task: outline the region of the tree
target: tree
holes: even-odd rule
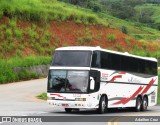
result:
[[[150,24],[154,22],[151,17],[153,14],[153,10],[149,9],[144,9],[140,8],[137,13],[136,17],[138,21],[142,23],[146,23]]]

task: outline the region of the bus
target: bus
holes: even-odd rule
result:
[[[72,47],[62,47],[56,49],[50,66],[48,76],[47,95],[48,99],[47,100],[48,104],[54,107],[64,108],[66,112],[70,112],[74,110],[85,109],[95,109],[98,113],[102,113],[106,112],[108,108],[126,108],[124,107],[132,108],[136,111],[143,111],[147,110],[147,107],[156,105],[157,101],[158,77],[157,73],[158,73],[157,59],[153,58],[146,57],[142,57],[130,54],[126,52],[123,53],[104,49],[98,47],[70,46]]]

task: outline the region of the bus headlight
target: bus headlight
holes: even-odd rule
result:
[[[75,98],[76,101],[86,101],[86,98]]]
[[[56,98],[54,97],[48,97],[47,100],[54,100]]]

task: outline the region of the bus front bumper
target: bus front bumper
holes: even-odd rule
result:
[[[59,107],[68,108],[98,108],[99,105],[98,104],[94,104],[88,101],[71,101],[57,100],[47,100],[47,103],[52,106],[54,107],[58,107],[61,108]]]

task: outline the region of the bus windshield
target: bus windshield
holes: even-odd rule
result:
[[[90,65],[91,55],[91,51],[65,51],[59,50],[55,52],[54,57],[54,58],[51,65],[54,66],[65,66],[80,67],[89,67]]]
[[[48,91],[51,92],[59,92],[57,93],[64,92],[79,92],[77,93],[87,92],[88,84],[88,79],[89,71],[74,71],[58,70],[51,70],[49,71],[48,80]]]

